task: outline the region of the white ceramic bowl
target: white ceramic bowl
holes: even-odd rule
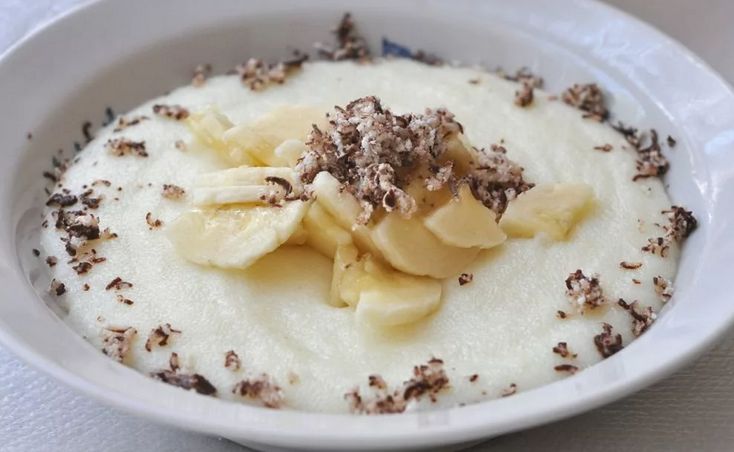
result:
[[[0,342],[32,366],[101,401],[159,422],[223,436],[263,450],[420,450],[460,447],[499,434],[574,415],[627,395],[659,380],[697,357],[727,329],[734,318],[734,281],[726,271],[734,258],[734,242],[728,230],[734,223],[734,96],[728,86],[694,55],[661,33],[609,7],[585,0],[395,1],[383,0],[366,2],[274,0],[264,3],[236,0],[108,0],[74,11],[12,48],[0,62],[0,288]],[[669,156],[673,167],[666,179],[674,200],[694,210],[701,228],[690,238],[683,253],[675,300],[668,305],[653,328],[622,352],[574,377],[505,399],[449,410],[392,416],[356,417],[269,410],[219,401],[163,385],[111,361],[69,330],[39,296],[46,284],[29,251],[35,246],[42,195],[40,173],[48,166],[52,153],[81,139],[80,124],[87,119],[101,118],[107,105],[119,112],[189,81],[192,66],[209,61],[221,72],[250,56],[278,58],[289,47],[309,48],[312,41],[328,39],[328,32],[345,10],[352,10],[374,50],[379,48],[381,36],[452,59],[515,68],[526,65],[545,77],[552,92],[579,81],[597,81],[613,94],[613,112],[632,124],[674,131],[679,144]]]

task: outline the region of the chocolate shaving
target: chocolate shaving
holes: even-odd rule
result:
[[[625,261],[623,261],[619,264],[621,268],[629,270],[635,270],[641,268],[644,264],[641,262],[630,263]]]
[[[145,219],[147,224],[148,224],[150,230],[152,230],[155,228],[160,228],[163,224],[162,220],[158,219],[154,219],[151,212],[147,212]]]
[[[444,65],[444,61],[436,55],[428,53],[420,49],[411,55],[411,59],[418,62],[431,66],[439,67]]]
[[[642,247],[641,250],[650,253],[654,255],[659,255],[664,258],[668,256],[670,245],[668,238],[662,237],[655,238],[648,238],[648,244]]]
[[[613,335],[613,327],[609,324],[603,322],[602,328],[604,329],[602,333],[594,337],[594,343],[597,349],[603,358],[607,358],[622,350],[623,349],[622,338],[620,334]]]
[[[520,90],[515,92],[515,99],[514,103],[518,106],[523,108],[528,106],[532,103],[534,98],[533,87],[530,83],[523,83]]]
[[[174,352],[172,352],[170,357],[169,360],[169,366],[171,370],[171,371],[176,372],[180,369],[180,363],[178,354]]]
[[[368,378],[368,383],[369,387],[377,388],[377,389],[381,390],[385,390],[388,388],[387,384],[383,378],[379,375],[370,375]]]
[[[179,199],[185,195],[185,190],[177,185],[171,184],[163,184],[162,196],[167,199],[173,199],[171,200]]]
[[[77,196],[73,195],[67,195],[59,193],[54,193],[46,202],[46,206],[51,206],[56,205],[62,207],[70,207],[78,202]]]
[[[605,144],[602,146],[597,146],[593,148],[596,150],[598,150],[604,152],[609,152],[613,150],[613,146],[610,144]]]
[[[49,292],[57,296],[61,296],[62,295],[66,292],[66,288],[64,283],[61,282],[56,279],[52,279],[51,284],[50,282]]]
[[[54,256],[48,256],[45,260],[46,264],[50,267],[54,267],[57,263],[58,262],[56,257]]]
[[[126,118],[122,117],[119,118],[116,126],[113,130],[113,132],[119,132],[129,127],[135,126],[143,121],[151,119],[148,117],[143,115],[139,115],[127,120]]]
[[[650,143],[648,147],[643,148],[639,142],[637,148],[639,158],[636,165],[638,173],[633,177],[632,181],[653,177],[659,177],[665,174],[669,168],[669,163],[666,157],[662,154],[662,150],[658,138],[657,132],[652,128],[650,131]]]
[[[151,351],[153,346],[158,346],[163,347],[167,345],[170,336],[175,333],[181,333],[181,331],[176,329],[172,328],[170,324],[166,323],[155,328],[151,331],[145,345],[145,349],[149,352]]]
[[[82,275],[88,273],[92,268],[92,264],[88,262],[80,262],[79,264],[72,267],[72,268],[77,274],[78,275]]]
[[[117,294],[116,299],[117,301],[126,305],[133,305],[134,303],[133,301],[127,298],[120,294]]]
[[[109,357],[118,362],[122,363],[130,350],[131,343],[137,333],[136,329],[129,327],[125,328],[105,328],[106,334],[103,343],[102,352]]]
[[[664,227],[669,238],[679,243],[688,238],[693,231],[697,228],[698,223],[691,211],[687,211],[683,207],[677,206],[672,206],[670,210],[661,212],[668,217],[670,224],[669,226]]]
[[[337,38],[338,44],[337,48],[330,47],[320,43],[314,44],[321,56],[327,59],[335,61],[346,60],[357,60],[361,62],[367,62],[371,58],[369,49],[365,40],[356,33],[354,22],[350,13],[345,13],[337,27],[333,31]]]
[[[32,254],[36,257],[40,256],[40,251],[37,249],[33,248],[32,250]]]
[[[535,76],[527,67],[523,67],[516,71],[514,75],[506,73],[501,69],[497,69],[495,73],[500,77],[508,81],[517,82],[521,83],[525,85],[529,85],[534,88],[542,88],[544,84],[544,81],[542,77]]]
[[[283,178],[275,176],[268,176],[264,178],[265,182],[269,184],[273,184],[281,186],[286,192],[285,196],[286,198],[293,192],[293,188],[290,182]]]
[[[667,303],[672,297],[674,293],[674,289],[672,283],[668,280],[661,276],[653,277],[653,283],[656,293],[660,299],[663,303]]]
[[[594,275],[589,279],[580,269],[569,275],[565,282],[567,289],[566,294],[570,299],[573,306],[582,313],[586,311],[595,309],[606,304],[607,300],[602,291],[599,281],[598,276]]]
[[[107,180],[98,179],[98,180],[93,181],[91,185],[94,186],[102,185],[106,187],[110,187],[111,186],[111,182]]]
[[[299,68],[304,60],[300,59],[289,60],[287,64],[283,62],[272,65],[261,59],[250,58],[246,63],[237,65],[235,69],[243,84],[253,91],[260,91],[272,83],[283,84],[287,76],[294,70]]]
[[[637,310],[638,302],[636,301],[630,304],[626,303],[624,299],[619,299],[617,303],[633,317],[633,326],[632,331],[635,336],[639,336],[647,330],[657,318],[657,316],[651,307],[647,307],[641,312]]]
[[[631,145],[636,149],[640,147],[640,139],[637,128],[631,127],[626,125],[619,120],[616,125],[612,125],[611,127],[618,132],[623,135],[627,142]]]
[[[500,393],[500,397],[508,397],[513,395],[516,394],[517,390],[517,385],[514,383],[509,384],[509,388],[504,390]]]
[[[567,357],[576,358],[577,354],[572,353],[568,350],[567,343],[565,342],[560,342],[556,345],[558,346],[553,347],[553,353],[560,355],[563,358],[569,358]]]
[[[609,115],[606,105],[604,94],[597,84],[591,83],[589,84],[576,84],[572,87],[566,90],[562,95],[562,100],[569,105],[586,112],[585,117],[601,122],[607,119]]]
[[[92,123],[89,121],[85,121],[82,125],[82,133],[84,137],[85,141],[86,144],[90,143],[93,139],[94,138],[92,133],[91,132]]]
[[[228,350],[225,355],[225,360],[224,367],[235,371],[240,369],[241,365],[241,361],[238,355],[232,350]]]
[[[465,273],[463,273],[459,276],[458,281],[461,287],[462,286],[471,283],[473,280],[473,274]]]
[[[563,311],[559,310],[557,312],[557,317],[561,319],[565,319],[568,318],[568,314]]]
[[[558,365],[554,366],[554,370],[558,372],[567,372],[573,375],[579,371],[579,369],[577,366],[569,364],[560,364],[562,365]]]
[[[125,138],[109,139],[106,145],[109,152],[114,156],[124,156],[130,154],[140,157],[148,157],[148,153],[146,151],[145,141],[136,142]]]
[[[204,395],[212,396],[216,395],[217,390],[206,378],[199,374],[181,374],[174,371],[162,370],[150,374],[151,377],[155,379],[171,385],[179,387],[186,390],[193,390],[198,393]]]
[[[212,72],[212,66],[209,64],[198,64],[194,70],[192,81],[193,86],[197,87],[201,87],[205,84],[206,80]]]
[[[283,401],[283,393],[281,388],[273,378],[266,374],[263,374],[259,377],[241,381],[236,384],[232,391],[234,394],[251,399],[260,401],[263,406],[276,409],[282,407]]]
[[[478,374],[474,374],[469,377],[469,381],[472,383],[476,382],[479,378],[479,376]]]
[[[133,284],[122,280],[120,277],[115,277],[105,288],[106,291],[113,290],[113,289],[117,291],[122,290],[133,288]]]
[[[179,105],[171,105],[155,104],[152,108],[154,114],[179,121],[185,119],[190,115],[189,111],[185,108]]]
[[[667,138],[667,142],[669,147],[671,148],[675,147],[677,143],[675,139],[672,136],[668,135]]]

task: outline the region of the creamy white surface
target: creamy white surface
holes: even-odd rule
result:
[[[220,397],[231,398],[232,385],[253,373],[268,372],[282,384],[289,408],[345,413],[344,393],[376,372],[394,386],[410,377],[411,368],[433,356],[445,359],[453,389],[439,398],[439,406],[493,398],[514,382],[521,391],[565,377],[552,367],[565,362],[585,367],[602,359],[591,340],[608,321],[628,344],[632,337],[630,316],[617,306],[605,312],[559,320],[555,311],[573,312],[565,293],[564,279],[577,268],[598,274],[609,299],[639,300],[641,305],[661,308],[650,280],[659,275],[673,280],[678,254],[674,246],[667,260],[641,251],[648,238],[663,234],[653,223],[665,223],[660,211],[671,205],[659,180],[632,183],[636,157],[617,133],[602,124],[580,119],[581,113],[537,91],[534,106],[523,110],[513,104],[516,85],[470,69],[433,68],[404,60],[361,67],[350,63],[313,63],[283,84],[255,94],[242,86],[236,77],[212,78],[202,88],[184,87],[124,115],[146,114],[152,119],[118,133],[102,130],[64,177],[64,185],[76,193],[97,178],[112,181],[111,188],[94,187],[107,198],[96,212],[102,227],[110,227],[120,238],[94,246],[108,261],[98,265],[87,275],[79,276],[64,262],[67,258],[57,232],[46,228],[42,237],[44,254],[58,256],[60,263],[50,271],[68,287],[61,300],[69,307],[68,324],[101,349],[101,326],[134,326],[139,334],[127,363],[144,372],[166,368],[171,351],[179,354],[185,371],[201,373],[218,388]],[[236,272],[199,267],[179,259],[161,230],[149,230],[144,218],[148,212],[168,223],[189,207],[186,202],[163,199],[160,186],[169,182],[190,189],[194,175],[227,167],[214,153],[181,152],[174,147],[175,140],[191,138],[184,124],[152,115],[152,103],[179,104],[194,111],[213,103],[236,124],[252,121],[278,105],[304,103],[325,110],[371,93],[380,96],[384,105],[399,113],[443,106],[455,113],[475,147],[487,147],[503,139],[510,158],[524,166],[528,182],[584,182],[592,185],[600,204],[594,215],[582,223],[569,241],[557,244],[543,240],[510,240],[500,248],[484,252],[466,271],[475,274],[473,283],[460,287],[455,278],[444,282],[444,303],[436,315],[415,325],[388,331],[371,330],[355,323],[351,309],[336,309],[327,304],[332,262],[303,247],[277,250],[246,271]],[[145,141],[149,157],[112,157],[103,146],[111,136]],[[167,322],[183,333],[172,337],[168,345],[146,353],[144,344],[150,329]],[[131,307],[120,303],[104,287],[117,276],[135,285],[123,293],[136,303]],[[224,368],[224,353],[233,348],[242,359],[243,369],[237,372]],[[564,361],[550,349],[562,340],[579,358]],[[644,262],[643,268],[633,271],[619,269],[619,261]],[[607,154],[592,147],[611,143],[615,149]],[[300,376],[296,384],[287,383],[290,371]],[[481,375],[476,383],[468,383],[471,374]],[[85,282],[92,287],[87,293],[81,289]],[[478,86],[467,81],[480,76]],[[644,282],[634,286],[632,277]]]

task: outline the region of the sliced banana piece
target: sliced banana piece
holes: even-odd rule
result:
[[[380,251],[373,242],[369,225],[358,225],[356,220],[363,210],[358,201],[352,194],[343,189],[339,181],[327,172],[321,172],[316,177],[311,185],[318,204],[326,210],[342,228],[350,232],[358,248],[362,251],[378,257],[382,255]]]
[[[327,123],[323,112],[313,107],[300,105],[278,106],[269,113],[253,123],[237,126],[230,129],[223,135],[223,139],[228,145],[242,150],[263,163],[270,166],[286,166],[290,164],[286,156],[279,156],[273,151],[286,140],[294,139],[306,142],[314,124],[323,126]]]
[[[339,245],[334,255],[333,273],[330,294],[330,305],[337,307],[342,307],[346,304],[354,306],[358,301],[359,292],[354,292],[355,286],[351,286],[352,294],[349,293],[350,288],[343,285],[345,284],[350,285],[353,281],[345,281],[344,277],[346,272],[351,266],[356,264],[358,259],[358,250],[352,243]],[[343,287],[345,292],[346,298],[342,298],[342,291]]]
[[[351,306],[356,306],[355,315],[358,321],[375,326],[396,326],[415,322],[433,313],[440,306],[442,286],[439,282],[431,278],[408,275],[385,267],[370,255],[364,255],[360,260],[347,266],[343,272],[340,288],[341,299]]]
[[[537,233],[542,232],[559,241],[566,239],[571,229],[581,221],[594,207],[594,192],[592,186],[585,184],[574,184],[560,183],[538,185],[520,195],[514,200],[510,202],[499,223],[500,227],[511,237],[534,237]]]
[[[396,214],[391,213],[386,216],[372,228],[372,239],[375,245],[381,252],[385,260],[395,268],[411,275],[428,276],[440,279],[455,276],[479,254],[479,248],[461,248],[447,245],[441,242],[423,223],[421,218],[414,216],[408,220]]]
[[[303,221],[303,226],[307,233],[306,245],[309,246],[330,259],[334,259],[338,248],[343,245],[351,245],[353,241],[351,234],[337,224],[333,217],[321,207],[319,203],[313,203]]]
[[[284,141],[274,149],[275,156],[281,160],[286,162],[289,167],[295,168],[302,155],[311,149],[302,141],[295,139],[290,139]]]
[[[236,204],[241,203],[270,204],[279,202],[288,196],[297,197],[302,194],[302,189],[297,176],[292,169],[283,167],[257,167],[241,166],[211,173],[203,174],[196,178],[192,192],[192,202],[196,206]]]
[[[298,246],[306,244],[308,238],[308,234],[307,230],[303,227],[302,223],[296,230],[283,245]]]
[[[286,203],[283,207],[263,206],[238,206],[207,210],[192,210],[184,213],[166,226],[165,233],[179,256],[193,263],[221,268],[247,268],[263,256],[273,251],[286,242],[297,230],[309,207],[311,202],[292,201]]]
[[[228,145],[224,140],[224,136],[227,131],[234,127],[234,124],[222,113],[215,106],[208,106],[203,111],[193,113],[186,119],[186,123],[192,133],[197,140],[206,146],[218,152],[229,164],[238,165],[247,165],[254,166],[262,164],[248,154],[239,149]]]
[[[446,245],[464,248],[476,247],[486,249],[501,245],[506,239],[506,235],[496,222],[496,214],[474,198],[468,185],[463,185],[459,188],[458,199],[453,199],[426,217],[423,223],[440,241]]]

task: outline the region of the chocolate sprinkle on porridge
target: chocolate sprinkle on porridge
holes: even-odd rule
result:
[[[631,126],[627,126],[619,120],[616,125],[611,125],[612,128],[621,134],[622,134],[626,141],[636,149],[639,148],[640,142],[640,138],[637,129]]]
[[[260,401],[265,407],[277,409],[282,407],[284,398],[282,389],[273,378],[266,374],[262,374],[257,378],[253,378],[238,382],[233,388],[232,392],[237,395],[251,399]]]
[[[150,352],[153,346],[158,346],[163,347],[167,345],[170,336],[175,333],[179,334],[182,331],[172,328],[170,324],[166,323],[155,328],[151,330],[147,340],[145,346],[146,351]]]
[[[517,386],[515,383],[511,383],[508,389],[506,389],[501,392],[500,397],[508,397],[513,395],[516,394],[517,390]]]
[[[103,345],[102,352],[109,357],[118,362],[122,363],[130,350],[131,343],[137,333],[136,329],[130,327],[125,328],[105,328],[105,337],[103,341]]]
[[[436,55],[428,53],[420,49],[411,55],[411,59],[418,62],[431,66],[435,66],[439,67],[444,65],[444,61]]]
[[[350,13],[345,13],[337,27],[332,32],[336,35],[338,42],[338,48],[329,47],[321,43],[315,43],[314,45],[321,56],[329,60],[337,61],[344,60],[357,60],[361,62],[368,62],[371,58],[369,49],[365,40],[356,33],[355,25]]]
[[[383,378],[379,375],[374,374],[376,375],[370,375],[368,378],[368,383],[369,387],[371,387],[376,388],[381,390],[385,390],[388,388],[387,384]]]
[[[175,371],[165,370],[161,370],[150,374],[151,377],[155,379],[171,385],[179,387],[186,390],[193,390],[198,393],[203,395],[214,396],[217,391],[216,389],[206,378],[199,374],[180,374]]]
[[[126,305],[133,305],[134,303],[133,301],[127,298],[120,294],[117,294],[116,299],[117,301]]]
[[[597,146],[593,148],[596,150],[598,150],[604,152],[609,152],[613,150],[613,146],[610,144],[605,144],[602,146]]]
[[[190,115],[189,110],[179,105],[167,105],[157,104],[152,106],[153,114],[171,119],[177,120],[181,120],[185,119]]]
[[[661,237],[655,238],[648,238],[648,244],[642,247],[641,250],[650,253],[654,255],[659,255],[664,258],[668,256],[669,250],[669,242],[667,238]]]
[[[293,191],[293,187],[289,181],[283,178],[275,176],[268,176],[263,179],[268,184],[272,184],[280,186],[286,191],[285,197],[287,198]]]
[[[123,117],[119,118],[116,126],[113,130],[113,132],[119,132],[129,127],[134,126],[142,122],[143,121],[151,119],[147,116],[142,115],[138,115],[130,119],[129,120]]]
[[[78,275],[82,275],[88,273],[92,268],[92,264],[88,262],[80,262],[80,263],[72,267],[72,268],[77,274]]]
[[[151,212],[147,212],[145,219],[147,224],[148,224],[150,230],[154,230],[153,229],[162,227],[163,223],[160,219],[154,219]]]
[[[661,276],[653,277],[653,283],[656,293],[662,302],[667,303],[671,299],[674,293],[674,288],[671,281],[666,279]]]
[[[568,314],[563,311],[559,310],[557,312],[557,317],[561,319],[565,319],[568,318]]]
[[[77,196],[73,195],[69,195],[58,193],[54,193],[46,202],[46,206],[51,206],[56,205],[62,207],[70,207],[78,202]]]
[[[576,358],[578,354],[571,353],[568,348],[566,342],[560,342],[552,349],[553,353],[560,355],[563,358],[569,358],[567,357]]]
[[[644,265],[643,264],[642,262],[636,262],[632,263],[624,261],[623,261],[619,264],[620,268],[621,268],[629,270],[635,270],[640,268]]]
[[[633,278],[632,281],[635,285],[639,285],[643,283],[640,280],[636,279]]]
[[[469,381],[472,383],[476,382],[479,378],[479,376],[478,374],[474,374],[469,377]]]
[[[574,307],[581,312],[595,309],[607,303],[607,299],[604,295],[599,282],[598,276],[593,274],[591,278],[587,277],[580,269],[569,275],[565,282],[567,290],[566,293]]]
[[[501,69],[497,69],[495,72],[496,75],[506,80],[521,83],[525,85],[529,85],[534,88],[542,88],[544,84],[544,81],[542,77],[535,76],[527,67],[523,67],[516,71],[514,75],[506,73]]]
[[[122,280],[120,277],[115,277],[105,288],[106,291],[113,290],[113,289],[117,291],[132,288],[133,284]]]
[[[305,58],[296,59],[271,65],[262,59],[251,58],[246,63],[237,65],[235,69],[236,73],[239,74],[242,83],[253,91],[260,91],[272,83],[283,84],[287,76],[296,69],[300,68]]]
[[[461,286],[471,283],[473,280],[473,274],[467,273],[463,273],[459,276],[458,281]]]
[[[33,248],[32,250],[32,254],[36,257],[40,256],[41,253],[40,252],[38,249]]]
[[[169,366],[171,370],[171,371],[176,372],[180,369],[180,365],[178,353],[172,352],[170,357],[169,360]]]
[[[405,169],[423,163],[431,165],[446,151],[449,139],[458,135],[462,129],[449,112],[443,109],[433,110],[428,109],[425,114],[394,115],[389,109],[383,108],[379,99],[372,95],[349,103],[345,108],[336,107],[336,112],[330,119],[328,128],[324,131],[314,126],[307,143],[310,148],[296,167],[303,182],[309,185],[320,171],[326,171],[333,175],[347,191],[355,195],[362,205],[363,212],[357,222],[364,224],[368,222],[374,209],[382,206],[389,212],[395,210],[408,219],[417,209],[416,201],[402,189],[407,183],[406,177],[401,176]]]
[[[650,143],[648,147],[643,148],[639,140],[637,150],[639,158],[636,166],[638,174],[633,177],[632,181],[653,177],[659,177],[665,174],[669,168],[669,163],[666,157],[662,154],[662,150],[658,138],[657,132],[652,128],[650,131]]]
[[[672,206],[670,210],[661,212],[669,218],[670,226],[664,227],[669,238],[679,243],[688,237],[697,227],[698,223],[691,211],[687,211],[683,207],[677,206]]]
[[[106,147],[113,156],[124,156],[130,154],[140,157],[148,157],[148,155],[144,141],[135,142],[125,138],[109,139],[106,146]]]
[[[207,79],[212,72],[212,66],[209,64],[200,64],[195,67],[192,79],[192,85],[196,87],[200,87],[204,85]]]
[[[93,181],[91,185],[94,186],[102,185],[106,187],[110,187],[111,186],[111,182],[107,180],[98,179],[98,180]]]
[[[518,106],[523,108],[528,106],[533,103],[534,95],[533,90],[533,86],[527,83],[523,83],[521,89],[515,92],[515,99],[514,103]]]
[[[50,267],[54,267],[57,263],[58,261],[56,257],[54,256],[47,256],[45,260],[46,264]]]
[[[481,83],[481,79],[477,78],[473,79],[471,79],[468,81],[470,84],[477,85]]]
[[[174,144],[174,146],[177,150],[181,151],[185,151],[187,147],[185,142],[182,140],[176,140]]]
[[[592,119],[601,122],[608,118],[609,113],[606,107],[606,103],[603,91],[594,83],[588,84],[576,84],[572,87],[566,90],[562,95],[562,100],[567,104],[585,112],[584,118]]]
[[[633,317],[633,326],[632,331],[635,336],[639,336],[647,330],[657,318],[657,317],[652,308],[648,306],[641,312],[637,310],[638,302],[636,301],[630,304],[626,303],[624,299],[619,299],[617,303]]]
[[[441,359],[432,358],[427,364],[414,367],[413,378],[407,381],[400,387],[391,392],[385,387],[377,389],[374,395],[368,399],[362,396],[358,388],[353,389],[345,394],[345,398],[350,406],[350,410],[356,414],[366,414],[370,415],[379,414],[400,413],[404,412],[410,402],[421,400],[423,396],[428,396],[431,401],[435,403],[437,394],[449,387],[449,380],[443,368],[444,363]]]
[[[603,332],[594,337],[594,343],[597,349],[603,358],[607,358],[622,350],[623,347],[621,334],[613,334],[613,327],[607,323],[603,323],[602,326]]]
[[[177,185],[171,184],[163,184],[162,196],[167,199],[173,199],[171,200],[179,199],[185,195],[185,190]]]
[[[677,142],[672,136],[668,135],[667,138],[667,142],[669,147],[672,148],[676,146]]]
[[[90,289],[90,288],[89,284],[85,283],[82,287],[82,290],[85,291],[89,291]]]
[[[579,369],[577,366],[569,364],[560,364],[562,365],[558,365],[554,366],[554,370],[558,372],[567,372],[573,375],[579,371]]]
[[[86,144],[90,143],[93,139],[93,135],[90,130],[93,124],[89,121],[87,121],[82,124],[82,133],[84,137],[85,141]]]
[[[49,291],[51,294],[55,294],[56,296],[60,296],[64,294],[66,290],[65,284],[56,279],[52,279],[51,283],[50,284]]]
[[[232,350],[228,350],[225,355],[225,360],[224,367],[235,371],[241,369],[241,361],[238,355]]]

